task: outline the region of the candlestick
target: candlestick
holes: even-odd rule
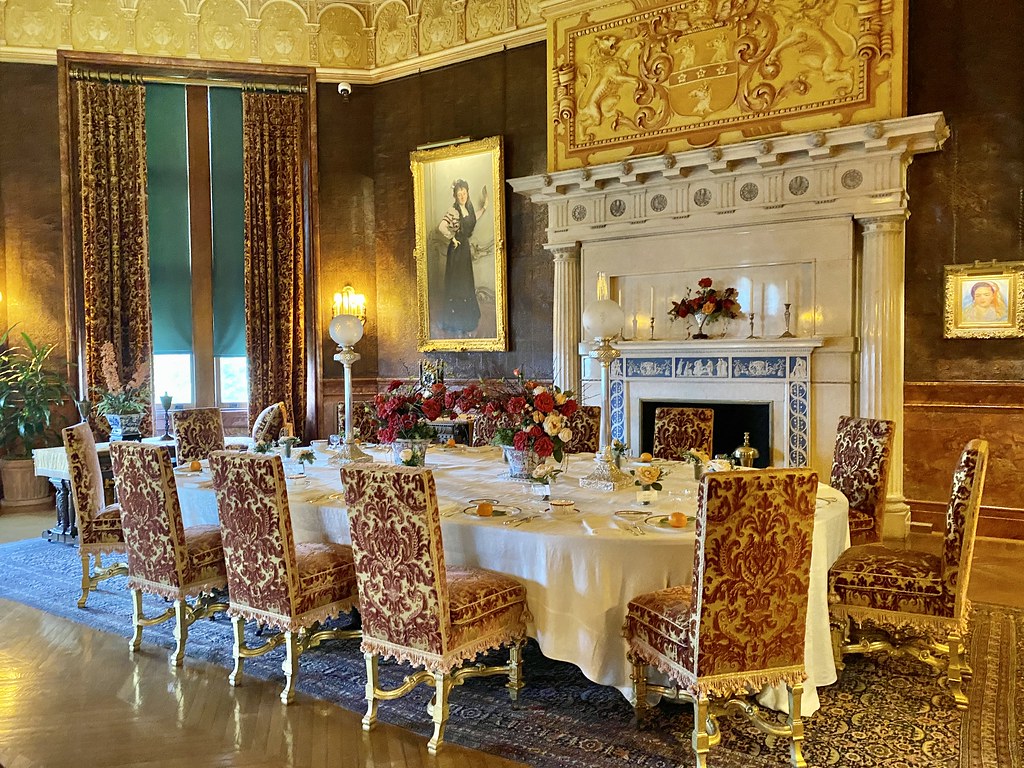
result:
[[[757,338],[754,333],[755,312],[749,312],[749,335],[745,338],[752,339]]]
[[[655,319],[653,315],[650,318],[650,339],[653,340],[655,339],[654,331],[655,327]]]
[[[779,338],[793,338],[794,334],[790,332],[791,310],[790,312],[791,304],[786,301],[784,314],[785,324],[785,332]]]

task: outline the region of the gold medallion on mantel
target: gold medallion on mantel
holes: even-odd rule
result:
[[[735,0],[724,2],[685,0],[654,6],[638,0],[598,6],[577,0],[545,5],[548,22],[549,64],[549,171],[617,161],[644,154],[673,152],[795,132],[811,131],[905,115],[905,71],[906,0]]]

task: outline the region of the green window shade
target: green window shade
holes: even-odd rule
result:
[[[192,332],[187,135],[185,86],[149,83],[146,87],[145,110],[150,267],[154,354],[179,354],[192,352]]]
[[[211,185],[213,231],[213,286],[214,356],[246,356],[244,273],[244,206],[242,108],[241,91],[237,89],[211,88],[209,94]]]

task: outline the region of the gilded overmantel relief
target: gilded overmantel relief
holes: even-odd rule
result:
[[[537,0],[374,0],[370,2],[340,2],[333,0],[101,0],[0,0],[0,60],[54,63],[57,48],[93,52],[316,67],[319,80],[344,80],[360,83],[379,82],[543,39],[544,29]]]
[[[671,152],[793,132],[817,130],[905,115],[905,64],[906,4],[904,0],[681,0],[668,3],[631,0],[598,6],[582,0],[554,0],[542,8],[548,23],[549,87],[549,170],[558,170],[616,161],[645,154]]]

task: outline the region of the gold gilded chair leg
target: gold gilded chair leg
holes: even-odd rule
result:
[[[693,700],[694,721],[692,743],[695,755],[696,768],[707,768],[707,756],[710,750],[710,738],[708,730],[708,722],[710,714],[709,702],[706,696],[701,695]]]
[[[234,662],[234,666],[229,678],[229,682],[232,687],[236,687],[240,684],[243,672],[244,659],[243,650],[245,646],[244,639],[244,631],[245,621],[243,617],[239,616],[232,617],[234,635],[233,652]]]
[[[173,633],[176,643],[176,647],[169,660],[173,666],[178,667],[182,666],[185,653],[185,646],[188,637],[189,617],[189,607],[184,599],[179,599],[174,601],[174,629]]]
[[[804,736],[801,714],[802,693],[803,689],[802,684],[795,684],[787,687],[788,691],[790,715],[788,724],[791,732],[790,756],[792,767],[797,768],[806,768],[807,764],[802,752],[802,743]]]
[[[294,700],[295,682],[298,672],[298,666],[301,650],[298,645],[298,632],[287,631],[285,635],[286,658],[282,663],[282,669],[285,675],[286,682],[280,698],[284,704],[289,704]]]
[[[519,697],[519,692],[524,686],[522,670],[523,662],[522,656],[523,646],[522,642],[517,642],[509,647],[509,667],[508,680],[506,687],[509,691],[511,702],[517,702]]]
[[[842,672],[845,667],[843,660],[843,647],[846,641],[848,632],[848,619],[839,619],[830,617],[830,634],[834,661],[837,673]]]
[[[647,697],[647,666],[632,653],[629,653],[628,658],[632,666],[631,678],[633,685],[633,704],[637,727],[642,727],[647,724],[650,714],[650,707]]]
[[[378,656],[370,652],[364,653],[367,677],[365,696],[367,703],[367,710],[362,720],[362,730],[369,731],[375,727],[377,719],[377,708],[378,702],[375,694],[379,686],[378,663]]]
[[[77,608],[84,608],[92,585],[90,573],[90,555],[86,553],[81,554],[82,575],[81,586],[82,594],[77,603]]]
[[[435,691],[434,696],[428,706],[428,712],[432,717],[434,724],[434,733],[427,746],[429,754],[434,755],[443,742],[445,729],[449,714],[448,695],[453,682],[450,674],[440,673],[433,673]]]
[[[143,627],[142,621],[144,617],[143,613],[142,598],[142,592],[138,589],[132,589],[133,609],[133,634],[130,644],[130,650],[134,652],[139,650],[141,646]]]
[[[967,710],[969,700],[963,689],[963,663],[962,659],[963,647],[962,638],[955,634],[950,634],[948,638],[948,651],[947,676],[950,689],[955,701],[956,707],[961,710]]]

